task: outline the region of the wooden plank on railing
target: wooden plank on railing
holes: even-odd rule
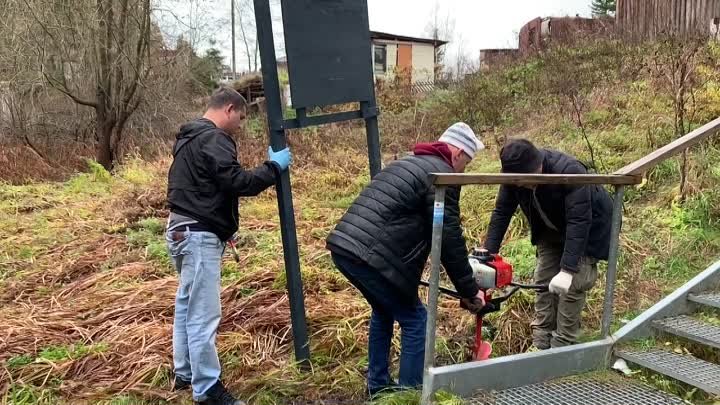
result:
[[[618,185],[626,185],[639,184],[642,180],[640,176],[609,174],[611,175],[593,174],[511,174],[507,173],[481,174],[443,174],[432,174],[432,179],[435,185],[466,185],[475,184],[496,185],[501,184],[521,186],[528,185],[556,184],[575,185],[603,184]]]
[[[648,155],[626,166],[615,172],[618,175],[639,175],[643,174],[653,167],[661,162],[706,139],[716,133],[720,128],[720,118],[718,118],[695,130]]]

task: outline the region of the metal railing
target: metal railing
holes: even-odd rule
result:
[[[513,376],[517,381],[535,381],[567,375],[601,365],[613,342],[609,339],[613,312],[613,302],[617,270],[624,190],[626,186],[640,183],[645,172],[656,165],[711,136],[720,130],[720,117],[612,174],[577,174],[565,175],[541,174],[434,174],[432,179],[435,186],[435,199],[431,251],[431,266],[426,337],[423,391],[421,401],[422,405],[429,405],[434,391],[449,380],[463,382],[462,392],[471,392],[474,384],[479,387],[477,378],[492,375],[475,370],[488,365],[496,365],[500,373],[512,370],[525,374],[523,379]],[[446,187],[456,185],[546,185],[551,184],[580,185],[613,185],[615,189],[612,216],[611,236],[601,328],[602,340],[581,345],[547,350],[543,352],[512,356],[507,360],[496,359],[464,364],[441,370],[434,369],[437,309],[439,296],[440,263]],[[523,367],[513,367],[512,361],[522,362]],[[442,374],[453,375],[448,379],[442,379]],[[555,353],[554,362],[548,362]],[[474,378],[462,378],[463,374]]]

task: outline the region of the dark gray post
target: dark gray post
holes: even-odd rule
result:
[[[624,192],[624,186],[616,186],[613,205],[613,209],[611,227],[611,231],[607,273],[606,278],[606,285],[601,330],[603,337],[608,337],[610,333],[613,311],[614,294],[617,277],[617,269],[619,254],[619,237],[622,224],[622,216]]]
[[[382,169],[380,143],[379,136],[378,118],[377,114],[369,114],[371,116],[365,119],[367,136],[368,152],[371,178],[375,176]],[[361,109],[366,116],[372,110],[377,110],[374,94],[371,102],[361,102]]]
[[[276,187],[277,191],[288,293],[289,297],[294,346],[296,360],[304,367],[309,366],[310,355],[301,275],[289,170],[283,172]],[[283,116],[272,27],[271,13],[269,0],[254,0],[257,30],[260,52],[270,140],[272,148],[277,151],[287,147],[283,120]]]
[[[428,381],[428,370],[434,366],[435,343],[436,333],[436,322],[439,293],[439,282],[441,258],[442,238],[444,220],[445,198],[446,187],[442,186],[436,187],[433,217],[433,224],[431,246],[431,270],[429,282],[429,292],[427,308],[428,311],[426,329],[426,336],[424,360],[424,380],[421,402],[422,405],[429,405],[432,396],[431,387]]]

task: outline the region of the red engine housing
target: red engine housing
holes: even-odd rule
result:
[[[490,254],[487,250],[481,249],[475,249],[471,256],[484,265],[488,266],[494,270],[494,288],[500,289],[511,285],[513,278],[513,269],[512,265],[504,260],[503,257],[498,254]],[[481,286],[484,283],[480,282]]]
[[[493,259],[485,264],[493,267],[496,271],[496,283],[497,288],[503,288],[510,285],[513,280],[513,268],[511,264],[504,261],[502,257],[498,254],[492,255]]]

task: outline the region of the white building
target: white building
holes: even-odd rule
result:
[[[376,78],[391,79],[399,72],[407,72],[411,83],[426,82],[433,83],[436,60],[436,49],[447,44],[447,41],[403,36],[386,33],[371,31],[373,62],[374,71]]]

